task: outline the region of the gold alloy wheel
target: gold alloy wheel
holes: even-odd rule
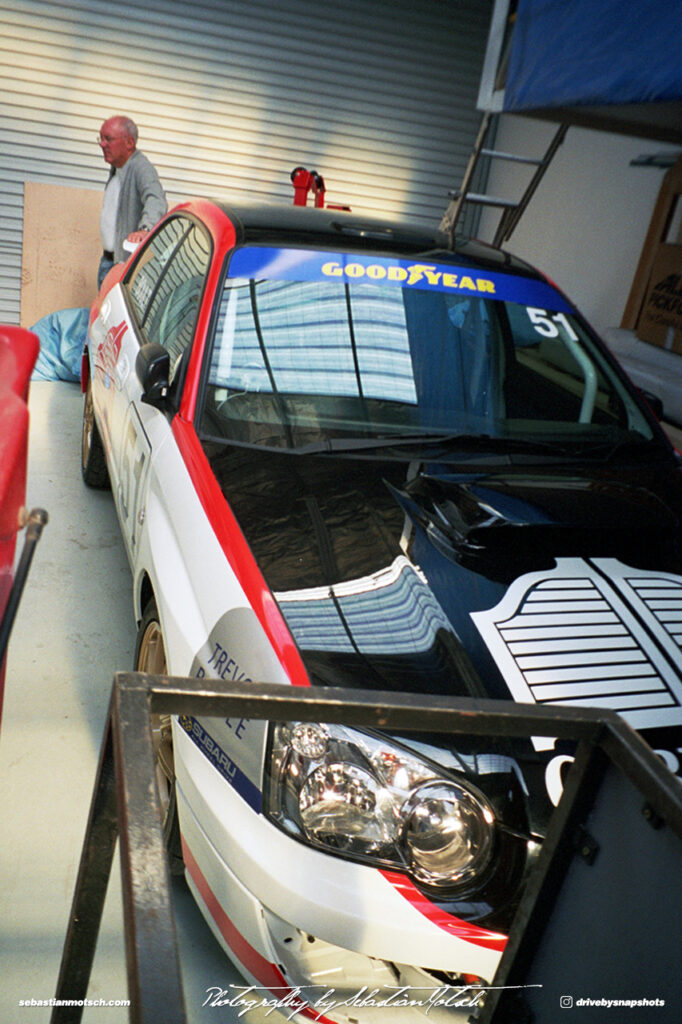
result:
[[[174,772],[171,718],[169,714],[159,715],[152,714],[150,720],[156,771],[156,777],[162,813],[162,819],[165,823],[168,813],[172,788],[174,781]],[[168,672],[162,633],[158,622],[153,620],[148,623],[140,643],[137,667],[137,671],[158,675],[164,675]]]

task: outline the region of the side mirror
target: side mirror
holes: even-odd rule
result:
[[[143,389],[142,401],[162,410],[165,409],[169,386],[170,366],[170,357],[168,351],[157,343],[149,343],[142,346],[136,358],[135,370]]]

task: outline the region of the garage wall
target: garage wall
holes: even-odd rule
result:
[[[128,113],[140,126],[140,147],[154,161],[171,200],[196,195],[292,201],[289,174],[297,164],[316,169],[325,176],[329,201],[345,201],[357,210],[425,218],[437,224],[448,203],[447,192],[461,181],[480,118],[475,103],[490,14],[489,0],[335,0],[334,4],[307,0],[146,1],[144,5],[106,0],[11,0],[0,7],[0,322],[18,323],[24,181],[103,188],[107,171],[95,139],[102,120],[116,112]]]
[[[631,161],[643,154],[679,152],[679,147],[664,143],[572,126],[510,240],[504,248],[541,267],[569,296],[601,333],[620,324],[648,227],[665,171],[652,166],[631,166]],[[554,124],[513,115],[500,116],[495,148],[503,151],[542,157],[556,129]],[[533,169],[499,160],[492,161],[487,193],[517,200],[521,196]],[[499,213],[487,209],[482,215],[478,234],[485,240],[492,240],[499,221]]]

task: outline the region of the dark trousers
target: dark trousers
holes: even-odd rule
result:
[[[108,252],[103,252],[98,269],[97,283],[98,291],[101,286],[104,279],[109,270],[114,266],[113,254]]]

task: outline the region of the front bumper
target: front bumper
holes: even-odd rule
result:
[[[452,1022],[452,1007],[472,1008],[477,997],[462,978],[493,979],[505,939],[445,914],[424,899],[414,901],[391,873],[332,857],[292,840],[246,804],[218,774],[186,736],[177,728],[174,736],[180,823],[188,882],[217,940],[263,998],[289,998],[285,1014],[346,1024],[369,1023],[390,1009],[392,1020],[412,1024],[427,1018]]]

